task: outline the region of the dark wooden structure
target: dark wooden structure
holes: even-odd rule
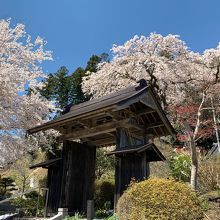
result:
[[[69,112],[56,119],[36,127],[29,130],[30,134],[40,131],[50,129],[58,130],[61,133],[60,140],[64,142],[61,170],[62,168],[62,179],[60,189],[60,195],[58,199],[60,207],[66,207],[71,211],[86,211],[86,201],[93,198],[93,193],[95,161],[95,155],[96,147],[100,147],[110,145],[116,145],[116,149],[110,153],[115,155],[116,164],[115,169],[115,181],[116,185],[115,198],[115,204],[133,177],[140,180],[146,179],[149,174],[149,162],[161,160],[166,160],[159,150],[151,141],[154,137],[170,135],[174,135],[174,130],[165,115],[155,95],[150,86],[146,86],[136,85],[100,98],[91,100],[78,105],[72,106]]]
[[[53,159],[34,165],[29,168],[31,169],[35,169],[33,168],[41,167],[47,169],[48,169],[47,182],[47,187],[49,188],[47,213],[49,216],[52,215],[57,212],[58,208],[59,206],[60,208],[59,199],[61,194],[61,190],[62,171],[62,158],[56,158],[58,159]]]
[[[52,159],[42,163],[40,163],[30,167],[32,169],[38,167],[40,167],[48,169],[47,187],[49,188],[48,204],[47,211],[47,215],[53,215],[53,213],[56,213],[59,207],[67,207],[70,214],[78,211],[86,213],[86,208],[87,200],[93,200],[93,195],[95,175],[95,168],[96,148],[93,146],[89,146],[89,147],[85,144],[69,141],[67,139],[64,143],[62,154],[62,158]]]

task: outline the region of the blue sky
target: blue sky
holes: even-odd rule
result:
[[[89,58],[93,54],[101,54],[103,51],[109,53],[113,44],[121,44],[133,37],[135,35],[149,35],[150,32],[156,32],[165,35],[170,33],[180,35],[181,39],[185,41],[192,50],[200,52],[207,48],[216,47],[220,39],[220,0],[117,0],[19,0],[0,0],[0,19],[12,18],[13,24],[22,23],[26,25],[26,30],[32,37],[41,36],[48,42],[46,48],[53,51],[54,62],[47,62],[42,65],[45,72],[55,72],[60,66],[65,65],[71,72],[79,66],[85,66]]]

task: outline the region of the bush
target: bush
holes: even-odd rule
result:
[[[97,211],[96,209],[95,216],[95,217],[99,219],[100,218],[104,218],[109,217],[109,216],[108,212],[104,209],[98,209]]]
[[[191,190],[188,186],[183,183],[177,182],[173,180],[162,179],[154,178],[149,179],[139,183],[135,183],[128,188],[121,197],[118,202],[117,209],[117,215],[120,220],[142,220],[146,219],[157,220],[166,220],[170,219],[175,220],[198,220],[203,218],[203,212],[201,206],[201,202],[198,198],[195,192]]]
[[[113,181],[105,180],[99,180],[95,182],[95,194],[94,192],[95,208],[98,209],[103,209],[107,210],[113,208],[114,200],[114,183]]]
[[[43,215],[44,207],[44,200],[43,196],[40,195],[39,198],[39,205],[38,202],[38,193],[34,191],[25,195],[25,198],[23,198],[19,197],[12,200],[11,199],[11,204],[15,205],[21,209],[23,214],[26,216],[32,216],[30,217],[36,216],[37,207],[38,205],[38,216],[42,216]]]
[[[5,177],[1,179],[0,177],[0,195],[8,197],[10,197],[12,193],[11,192],[15,190],[16,190],[16,185],[13,178],[11,177]]]
[[[191,160],[189,156],[184,154],[176,154],[172,156],[169,162],[169,165],[171,172],[172,177],[176,179],[177,180],[181,181],[188,182],[190,181],[191,165]]]
[[[202,161],[200,163],[198,175],[199,185],[201,191],[206,192],[220,189],[220,157],[212,157],[214,158],[205,159]]]

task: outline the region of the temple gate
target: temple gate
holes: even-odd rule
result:
[[[33,128],[28,131],[31,134],[40,131],[50,129],[55,129],[61,133],[60,139],[63,143],[63,147],[62,158],[58,158],[56,163],[49,161],[33,166],[33,168],[39,166],[48,168],[48,174],[48,178],[56,180],[56,184],[51,181],[47,182],[50,189],[48,208],[52,213],[59,207],[68,208],[69,212],[72,213],[77,211],[86,213],[86,205],[88,200],[92,200],[93,196],[95,175],[95,159],[96,147],[114,145],[117,147],[108,155],[115,155],[115,205],[123,192],[129,184],[132,178],[142,180],[148,177],[149,173],[149,162],[156,161],[165,160],[165,158],[153,142],[153,138],[170,135],[174,135],[174,131],[170,123],[164,113],[151,87],[144,84],[144,86],[139,85],[130,87],[100,98],[91,100],[71,107],[69,112],[57,118],[42,125]],[[55,168],[58,172],[52,172]],[[59,161],[59,166],[55,165]]]

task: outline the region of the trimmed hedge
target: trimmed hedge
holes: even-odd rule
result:
[[[173,180],[154,178],[149,179],[138,183],[135,183],[128,188],[121,197],[118,202],[117,209],[117,215],[120,220],[161,220],[196,220],[203,219],[203,211],[201,206],[201,202],[198,198],[196,193],[190,189],[187,185],[183,183],[177,182]]]

